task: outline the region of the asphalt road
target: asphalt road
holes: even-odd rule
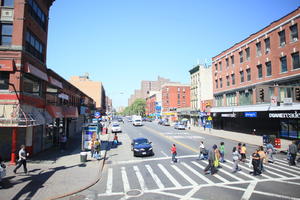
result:
[[[237,199],[263,200],[270,199],[274,200],[279,199],[300,199],[300,167],[290,167],[287,163],[286,156],[282,155],[276,155],[276,163],[265,165],[266,170],[262,176],[253,176],[248,173],[253,170],[247,164],[240,164],[242,171],[236,173],[232,173],[232,160],[231,155],[232,147],[237,145],[238,141],[227,140],[216,137],[212,135],[203,134],[187,130],[176,130],[172,127],[161,126],[154,122],[147,122],[141,127],[133,127],[130,123],[126,122],[122,127],[123,132],[119,134],[119,139],[123,143],[116,148],[109,150],[109,157],[101,181],[94,186],[80,194],[87,199],[99,199],[103,200],[124,199],[143,199],[147,200],[156,199],[184,199],[188,200],[197,199],[228,199],[233,200]],[[216,175],[204,175],[203,170],[207,164],[207,161],[200,161],[196,159],[198,157],[200,141],[204,141],[206,148],[211,148],[213,144],[219,145],[222,140],[225,144],[225,158],[227,162],[223,164]],[[152,142],[155,155],[148,157],[134,157],[130,147],[131,140],[137,137],[146,137]],[[171,158],[170,148],[174,142],[177,147],[179,162],[175,164],[171,163]],[[253,152],[255,146],[247,145],[248,155]]]

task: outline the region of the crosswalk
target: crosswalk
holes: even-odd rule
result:
[[[292,178],[300,178],[300,167],[288,165],[286,160],[275,159],[277,160],[274,164],[264,164],[265,172],[260,176],[253,176],[249,174],[253,169],[249,168],[248,164],[240,164],[239,166],[242,170],[236,173],[232,173],[233,162],[229,160],[225,163],[221,164],[222,168],[219,169],[217,174],[213,175],[204,175],[203,170],[207,166],[207,161],[199,161],[192,158],[186,158],[175,164],[169,162],[169,160],[160,160],[157,162],[152,161],[147,163],[129,164],[121,166],[111,166],[109,167],[105,176],[102,181],[106,182],[106,188],[103,189],[103,195],[116,194],[124,194],[130,190],[151,191],[161,191],[167,189],[181,189],[186,187],[205,186],[220,184],[240,183],[257,181],[276,180],[280,181]]]

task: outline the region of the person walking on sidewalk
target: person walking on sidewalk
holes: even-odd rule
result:
[[[204,159],[204,154],[205,148],[203,140],[202,142],[201,140],[199,148],[200,150],[198,160],[200,160]]]
[[[177,151],[176,146],[174,143],[171,148],[172,160],[173,163],[176,163],[177,161],[177,157],[176,159]]]
[[[114,136],[113,141],[113,145],[114,147],[118,146],[119,143],[117,133],[115,133]]]
[[[275,162],[273,156],[273,155],[275,152],[274,146],[270,143],[270,142],[269,140],[266,146],[266,150],[268,159],[268,162],[274,163]]]
[[[241,148],[241,156],[240,160],[245,163],[246,159],[246,144],[244,143]]]
[[[241,170],[238,165],[238,164],[240,160],[240,154],[238,152],[236,147],[233,147],[232,154],[232,158],[234,163],[232,172],[234,173]]]
[[[295,163],[296,157],[298,150],[296,143],[296,141],[293,141],[292,144],[289,145],[290,160],[289,160],[290,162],[289,163],[291,166],[296,165],[296,161]]]
[[[28,171],[27,170],[27,160],[26,162],[27,156],[30,154],[26,153],[25,146],[26,145],[21,145],[18,155],[19,155],[19,157],[16,168],[12,171],[15,173],[17,173],[17,170],[23,165],[24,172],[26,175]]]
[[[225,161],[226,163],[225,158],[225,149],[224,142],[221,142],[220,145],[220,150],[219,148],[220,154],[220,162],[224,163]]]
[[[204,170],[204,173],[207,174],[211,173],[211,175],[215,174],[217,171],[217,170],[214,166],[214,162],[216,158],[215,155],[215,150],[217,149],[217,145],[213,145],[212,149],[209,150],[208,160],[208,164]]]

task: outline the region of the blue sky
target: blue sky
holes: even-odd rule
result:
[[[56,0],[50,10],[48,40],[47,65],[68,80],[73,75],[81,75],[88,71],[92,80],[103,82],[106,92],[113,100],[113,107],[126,106],[129,97],[135,89],[139,89],[141,80],[156,80],[157,76],[160,76],[184,83],[189,83],[189,70],[200,61],[200,63],[209,62],[212,57],[242,40],[299,7],[300,0],[251,0],[247,1],[233,0],[121,0]]]

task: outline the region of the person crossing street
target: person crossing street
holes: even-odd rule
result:
[[[26,162],[27,156],[30,154],[26,153],[25,146],[26,145],[21,145],[21,147],[18,154],[19,156],[18,162],[16,168],[12,171],[16,174],[18,169],[23,165],[24,172],[26,175],[28,171],[27,168],[27,160]]]

